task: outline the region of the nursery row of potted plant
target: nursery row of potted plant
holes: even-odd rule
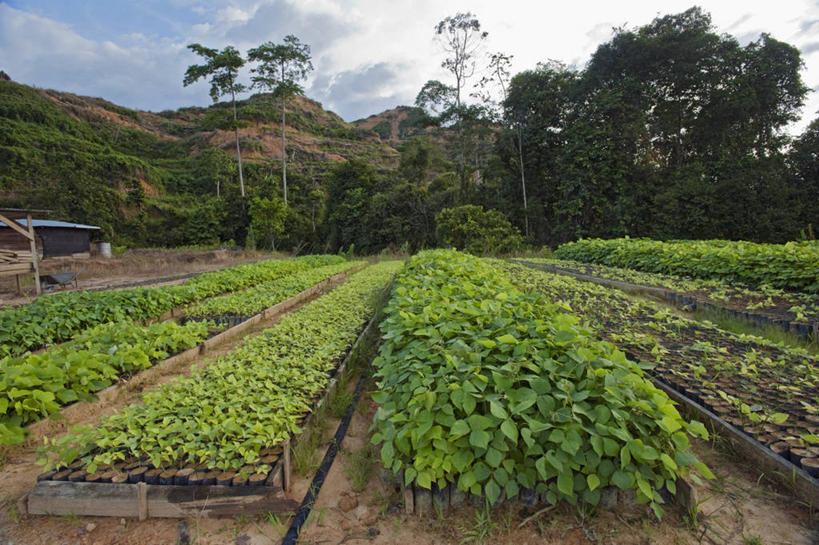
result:
[[[230,326],[235,325],[262,311],[272,305],[295,295],[335,275],[367,264],[363,261],[348,262],[344,262],[318,267],[290,275],[254,286],[245,290],[207,299],[189,307],[185,312],[185,318],[199,320],[207,319]]]
[[[72,340],[40,353],[28,353],[22,356],[8,356],[0,359],[0,446],[22,442],[26,437],[25,425],[57,413],[61,407],[79,400],[88,400],[118,379],[150,367],[159,361],[197,345],[216,329],[211,322],[194,322],[183,325],[170,321],[143,326],[127,320],[121,322],[100,324],[75,335]]]
[[[553,254],[558,258],[634,269],[649,272],[664,273],[697,278],[715,279],[744,284],[750,287],[764,285],[787,290],[819,294],[819,241],[790,242],[785,244],[761,244],[744,241],[710,240],[683,240],[661,241],[642,238],[632,239],[628,237],[608,240],[598,239],[583,239],[561,245]]]
[[[811,323],[819,321],[819,294],[793,292],[764,285],[749,287],[716,279],[689,278],[671,274],[654,273],[625,268],[569,260],[538,258],[527,258],[525,261],[553,268],[555,272],[565,271],[598,278],[618,281],[636,285],[662,288],[677,295],[674,302],[682,306],[702,306],[705,302],[713,307],[729,310],[743,315],[748,319],[762,320],[761,325],[767,325],[778,320],[785,330],[789,330],[790,323],[804,323],[807,328]]]
[[[193,371],[190,376],[150,391],[143,395],[141,402],[105,418],[98,427],[76,427],[64,438],[50,441],[40,452],[41,461],[58,469],[84,470],[84,481],[115,469],[116,463],[146,468],[141,479],[148,479],[147,468],[170,470],[201,469],[204,474],[214,471],[234,472],[250,481],[252,475],[263,474],[272,467],[270,457],[291,435],[301,433],[300,425],[315,399],[325,388],[335,368],[375,309],[377,294],[401,265],[395,262],[383,262],[351,275],[345,283],[283,318],[274,326],[246,339],[233,351]]]
[[[228,292],[233,292],[312,268],[346,261],[342,256],[326,255],[322,256],[307,256],[284,260],[269,260],[202,274],[190,279],[181,285],[88,292],[84,291],[66,292],[39,298],[29,304],[0,311],[0,356],[16,355],[69,339],[77,333],[99,324],[126,320],[139,321],[157,317],[176,307]]]
[[[758,337],[729,333],[706,322],[698,322],[675,315],[667,309],[647,301],[631,298],[618,290],[515,264],[505,264],[504,268],[518,286],[544,294],[553,301],[565,304],[590,324],[602,338],[616,345],[650,369],[653,375],[717,414],[729,423],[742,430],[787,459],[799,463],[808,471],[817,464],[819,437],[819,361],[804,350],[784,347]]]
[[[684,421],[666,394],[652,384],[641,368],[608,343],[601,342],[566,308],[537,293],[525,293],[514,287],[500,265],[449,250],[418,253],[397,277],[380,327],[383,341],[374,364],[378,389],[372,397],[380,406],[374,418],[372,442],[381,445],[381,462],[408,485],[443,490],[455,482],[458,490],[496,502],[502,497],[537,496],[552,504],[562,500],[597,505],[607,486],[636,491],[637,499],[662,516],[662,488],[674,493],[679,476],[712,475],[689,451],[689,435],[707,437],[703,424]]]

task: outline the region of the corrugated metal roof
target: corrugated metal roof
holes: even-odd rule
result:
[[[51,220],[32,219],[33,228],[53,227],[54,228],[73,228],[78,229],[99,230],[101,227],[88,225],[66,222]],[[23,226],[27,226],[27,223],[25,219],[17,219],[16,222]],[[0,222],[0,227],[7,227],[6,223]]]

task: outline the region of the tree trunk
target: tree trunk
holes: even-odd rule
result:
[[[311,214],[311,218],[312,232],[314,233],[316,232],[315,215],[315,208],[316,210],[315,204],[312,205]]]
[[[524,164],[522,146],[522,134],[520,125],[518,125],[518,143],[519,159],[521,178],[524,210],[525,230],[525,234],[528,239],[529,233],[528,210],[526,190]]]
[[[287,190],[286,167],[285,133],[286,121],[286,94],[282,92],[282,124],[281,129],[282,151],[282,173],[283,195],[284,204],[287,205]],[[282,81],[284,81],[284,64],[282,64]]]
[[[232,93],[233,115],[234,121],[234,128],[238,161],[239,171],[240,193],[243,198],[245,196],[245,192],[243,180],[243,175],[242,160],[239,139],[238,130],[238,126],[236,126],[237,119],[237,111],[235,97],[235,93],[233,90]]]
[[[461,199],[464,200],[466,191],[465,168],[465,147],[462,123],[461,98],[460,99],[461,89],[461,82],[456,73],[456,106],[458,113],[458,128],[457,132],[458,136],[458,175],[462,194]]]

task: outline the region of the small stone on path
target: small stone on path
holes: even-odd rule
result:
[[[345,513],[350,511],[358,506],[358,501],[356,497],[348,494],[343,494],[339,500],[338,505],[339,509]]]

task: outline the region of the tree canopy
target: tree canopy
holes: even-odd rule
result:
[[[230,95],[233,108],[233,127],[235,136],[241,197],[245,196],[241,151],[238,130],[238,119],[236,107],[236,95],[244,91],[246,87],[237,81],[239,70],[246,63],[239,51],[232,46],[227,46],[220,51],[195,43],[187,46],[190,50],[206,59],[207,63],[199,65],[192,65],[187,68],[183,81],[183,86],[189,86],[200,79],[209,77],[211,97],[215,103],[223,96]]]

